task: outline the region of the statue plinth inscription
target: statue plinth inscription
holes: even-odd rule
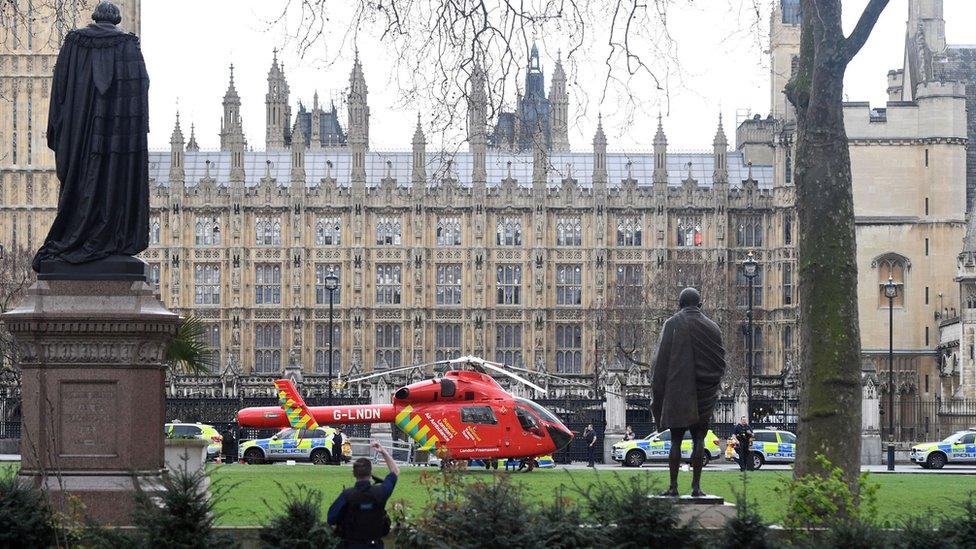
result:
[[[113,426],[113,407],[119,400],[117,382],[85,382],[71,381],[60,383],[60,411],[61,419],[59,456],[64,457],[118,457],[117,432]]]

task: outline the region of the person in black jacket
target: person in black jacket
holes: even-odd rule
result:
[[[342,447],[343,442],[342,427],[340,426],[336,426],[332,438],[332,462],[335,464],[341,464],[343,460]]]
[[[583,436],[584,442],[586,443],[587,447],[588,467],[592,467],[595,468],[595,445],[597,440],[597,436],[593,428],[592,424],[588,424],[584,431]]]
[[[387,450],[374,440],[370,446],[381,455],[390,471],[382,481],[373,484],[372,465],[370,459],[360,458],[353,463],[353,473],[356,480],[355,485],[342,491],[330,507],[327,516],[327,522],[337,528],[337,532],[342,541],[339,546],[346,549],[379,548],[384,547],[383,538],[390,532],[390,520],[384,506],[394,490],[400,469]]]
[[[752,427],[749,425],[746,417],[742,416],[739,422],[734,428],[733,435],[737,443],[737,452],[739,456],[740,471],[752,470],[752,466],[753,462],[750,450],[752,445],[752,441],[754,437]]]

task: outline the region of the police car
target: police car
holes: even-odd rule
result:
[[[168,438],[172,439],[177,438],[196,438],[208,441],[207,452],[208,459],[214,459],[222,450],[223,437],[219,433],[216,428],[208,424],[196,423],[184,423],[175,421],[164,425],[164,435]]]
[[[311,429],[300,429],[286,428],[269,438],[244,441],[240,446],[239,452],[246,463],[255,464],[289,460],[304,461],[310,461],[315,464],[327,464],[331,459],[332,439],[335,431],[332,427]]]
[[[752,448],[753,464],[753,469],[758,470],[766,463],[794,463],[796,453],[796,436],[792,433],[786,431],[772,430],[753,430],[754,436]]]
[[[612,446],[612,458],[625,466],[639,467],[647,460],[667,460],[671,449],[670,429],[662,432],[655,432],[642,439],[618,442]],[[709,430],[706,434],[705,439],[704,465],[708,464],[710,460],[719,458],[721,454],[720,441],[713,431]],[[692,447],[691,433],[686,432],[681,447],[682,458],[690,460]]]
[[[912,447],[910,457],[911,461],[925,468],[941,469],[947,463],[953,463],[976,462],[976,430],[967,430],[954,433],[940,442],[923,443]]]
[[[483,467],[486,469],[517,469],[521,460],[512,458],[500,458],[496,460],[484,460],[478,459],[472,460],[468,460],[468,467]],[[536,456],[533,468],[556,468],[556,463],[552,455]]]

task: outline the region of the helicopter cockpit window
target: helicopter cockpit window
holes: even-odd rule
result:
[[[491,407],[489,406],[470,406],[461,408],[461,420],[463,423],[476,424],[487,424],[492,425],[497,424],[497,420]]]
[[[548,421],[554,423],[561,423],[561,421],[551,412],[542,406],[535,402],[524,398],[517,397],[516,401],[534,410],[544,421]]]
[[[515,409],[516,415],[524,431],[532,431],[538,429],[538,425],[535,419],[529,411],[518,405]]]

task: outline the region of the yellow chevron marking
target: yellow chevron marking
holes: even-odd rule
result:
[[[404,428],[404,431],[408,433],[412,430],[417,427],[421,420],[420,416],[418,415],[411,418],[411,419]]]

